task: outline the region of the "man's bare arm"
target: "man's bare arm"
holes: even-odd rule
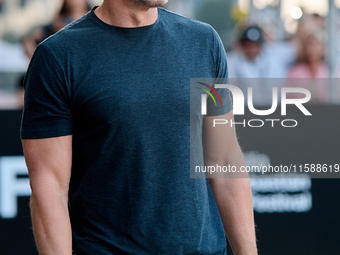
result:
[[[64,136],[60,137],[43,139],[26,139],[22,140],[26,163],[28,168],[31,188],[32,192],[30,203],[33,229],[37,247],[40,255],[72,255],[72,238],[71,227],[68,208],[68,197],[69,183],[71,174],[72,156],[72,136]]]
[[[222,220],[227,238],[235,255],[257,255],[253,210],[251,190],[248,175],[243,173],[232,174],[226,173],[211,175],[207,176],[211,178],[209,180]],[[205,116],[203,127],[203,141],[205,165],[210,166],[227,166],[229,165],[234,166],[239,170],[241,166],[245,165],[242,153],[237,141],[235,129],[229,125],[217,125],[213,128],[213,119],[227,119],[230,124],[230,120],[234,120],[232,111],[227,114],[220,116]]]

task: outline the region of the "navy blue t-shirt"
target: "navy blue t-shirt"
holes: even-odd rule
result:
[[[122,28],[109,25],[101,21],[94,13],[94,9],[43,42],[38,46],[29,67],[25,82],[26,91],[21,133],[22,139],[33,139],[73,135],[73,158],[69,197],[69,209],[73,235],[73,249],[81,254],[105,255],[110,254],[225,254],[226,242],[222,224],[216,204],[207,179],[190,178],[190,114],[198,115],[197,126],[191,135],[201,147],[202,116],[199,108],[195,114],[190,112],[190,78],[201,78],[227,77],[226,55],[217,33],[208,25],[158,8],[158,20],[153,25],[136,28]],[[232,108],[229,92],[221,94],[223,106],[208,107],[210,115],[227,114]],[[203,165],[203,156],[200,149],[196,156]]]

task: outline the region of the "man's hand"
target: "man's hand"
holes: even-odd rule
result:
[[[60,137],[43,139],[27,139],[22,140],[26,163],[28,168],[31,188],[32,192],[30,203],[33,229],[37,247],[40,255],[72,255],[72,235],[68,209],[68,197],[69,183],[71,174],[72,156],[72,136],[64,136]]]
[[[216,173],[209,176],[209,182],[215,198],[222,220],[227,238],[235,255],[257,255],[253,210],[251,190],[248,174],[244,173],[224,173],[220,174]],[[232,111],[227,114],[220,116],[204,116],[203,133],[204,159],[206,166],[229,166],[227,165],[235,166],[238,171],[245,164],[242,153],[237,141],[235,127],[231,127],[230,124],[222,125],[217,125],[213,128],[213,123],[214,119],[226,119],[230,122],[230,120],[234,120]]]

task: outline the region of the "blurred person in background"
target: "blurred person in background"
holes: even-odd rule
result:
[[[257,26],[248,26],[242,32],[235,50],[229,52],[228,57],[229,75],[230,81],[235,83],[243,92],[246,96],[249,87],[253,87],[253,101],[254,105],[264,106],[272,104],[272,89],[275,87],[280,87],[283,82],[279,81],[273,82],[272,80],[268,80],[268,78],[285,78],[289,68],[295,58],[295,53],[296,51],[293,44],[289,42],[265,42],[263,30]]]
[[[229,76],[231,78],[255,78],[262,77],[269,72],[266,70],[261,56],[261,53],[264,41],[263,37],[262,32],[259,28],[254,26],[251,26],[244,30],[239,40],[239,44],[237,45],[236,49],[228,54]]]
[[[318,14],[314,13],[312,14],[304,13],[300,20],[299,19],[296,35],[297,38],[301,38],[305,36],[311,32],[312,31],[320,31],[325,30],[325,18],[322,16]]]
[[[88,0],[65,0],[59,13],[49,25],[35,29],[30,35],[25,37],[22,42],[26,56],[31,59],[36,48],[38,44],[48,37],[57,32],[65,26],[86,14],[91,8],[87,1]],[[23,77],[21,77],[18,86],[17,94],[19,98],[19,102],[18,104],[22,109],[23,105],[24,92],[23,87]]]
[[[324,79],[314,79],[317,78],[328,78],[328,68],[325,62],[325,47],[324,32],[320,30],[315,31],[311,31],[307,32],[300,36],[300,41],[299,52],[296,64],[291,68],[289,73],[288,78],[293,78],[287,81],[287,87],[297,87],[304,88],[308,89],[311,93],[312,98],[309,103],[327,103],[328,99],[328,82]],[[293,93],[289,96],[292,98],[299,98],[303,95]],[[298,82],[295,78],[306,78],[303,80],[299,80]]]
[[[290,42],[265,42],[263,30],[257,26],[249,26],[243,30],[235,49],[228,53],[229,75],[230,78],[285,78],[290,65],[294,62],[296,49]]]
[[[90,6],[86,0],[48,0],[50,1],[35,0],[25,1],[24,4],[20,1],[16,0],[10,0],[4,4],[4,0],[0,0],[0,71],[11,77],[11,73],[24,73],[33,54],[38,44],[46,38],[56,32],[69,23],[79,18],[85,14],[90,10]],[[23,102],[23,96],[22,81],[23,77],[19,77],[19,83],[16,79],[7,79],[5,75],[2,81],[8,87],[10,83],[13,90],[8,91],[0,88],[0,109],[18,109],[22,108]]]
[[[289,73],[288,78],[328,78],[328,69],[325,62],[325,47],[324,36],[323,31],[318,31],[311,31],[303,36],[300,40],[299,53],[298,52],[297,63],[290,69]]]
[[[86,14],[91,8],[87,0],[65,0],[59,12],[50,24],[46,26],[37,28],[28,36],[23,39],[23,43],[26,55],[31,59],[32,55],[38,44],[51,35],[57,32],[65,26]]]
[[[87,0],[64,0],[64,2],[61,9],[59,13],[52,23],[53,25],[53,33],[58,31],[65,26],[86,14],[91,8]]]

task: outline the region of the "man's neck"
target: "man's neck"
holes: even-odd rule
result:
[[[105,0],[95,11],[95,13],[99,19],[108,24],[113,26],[129,28],[141,27],[151,25],[155,23],[158,17],[157,8],[144,8],[138,5],[130,0]]]

